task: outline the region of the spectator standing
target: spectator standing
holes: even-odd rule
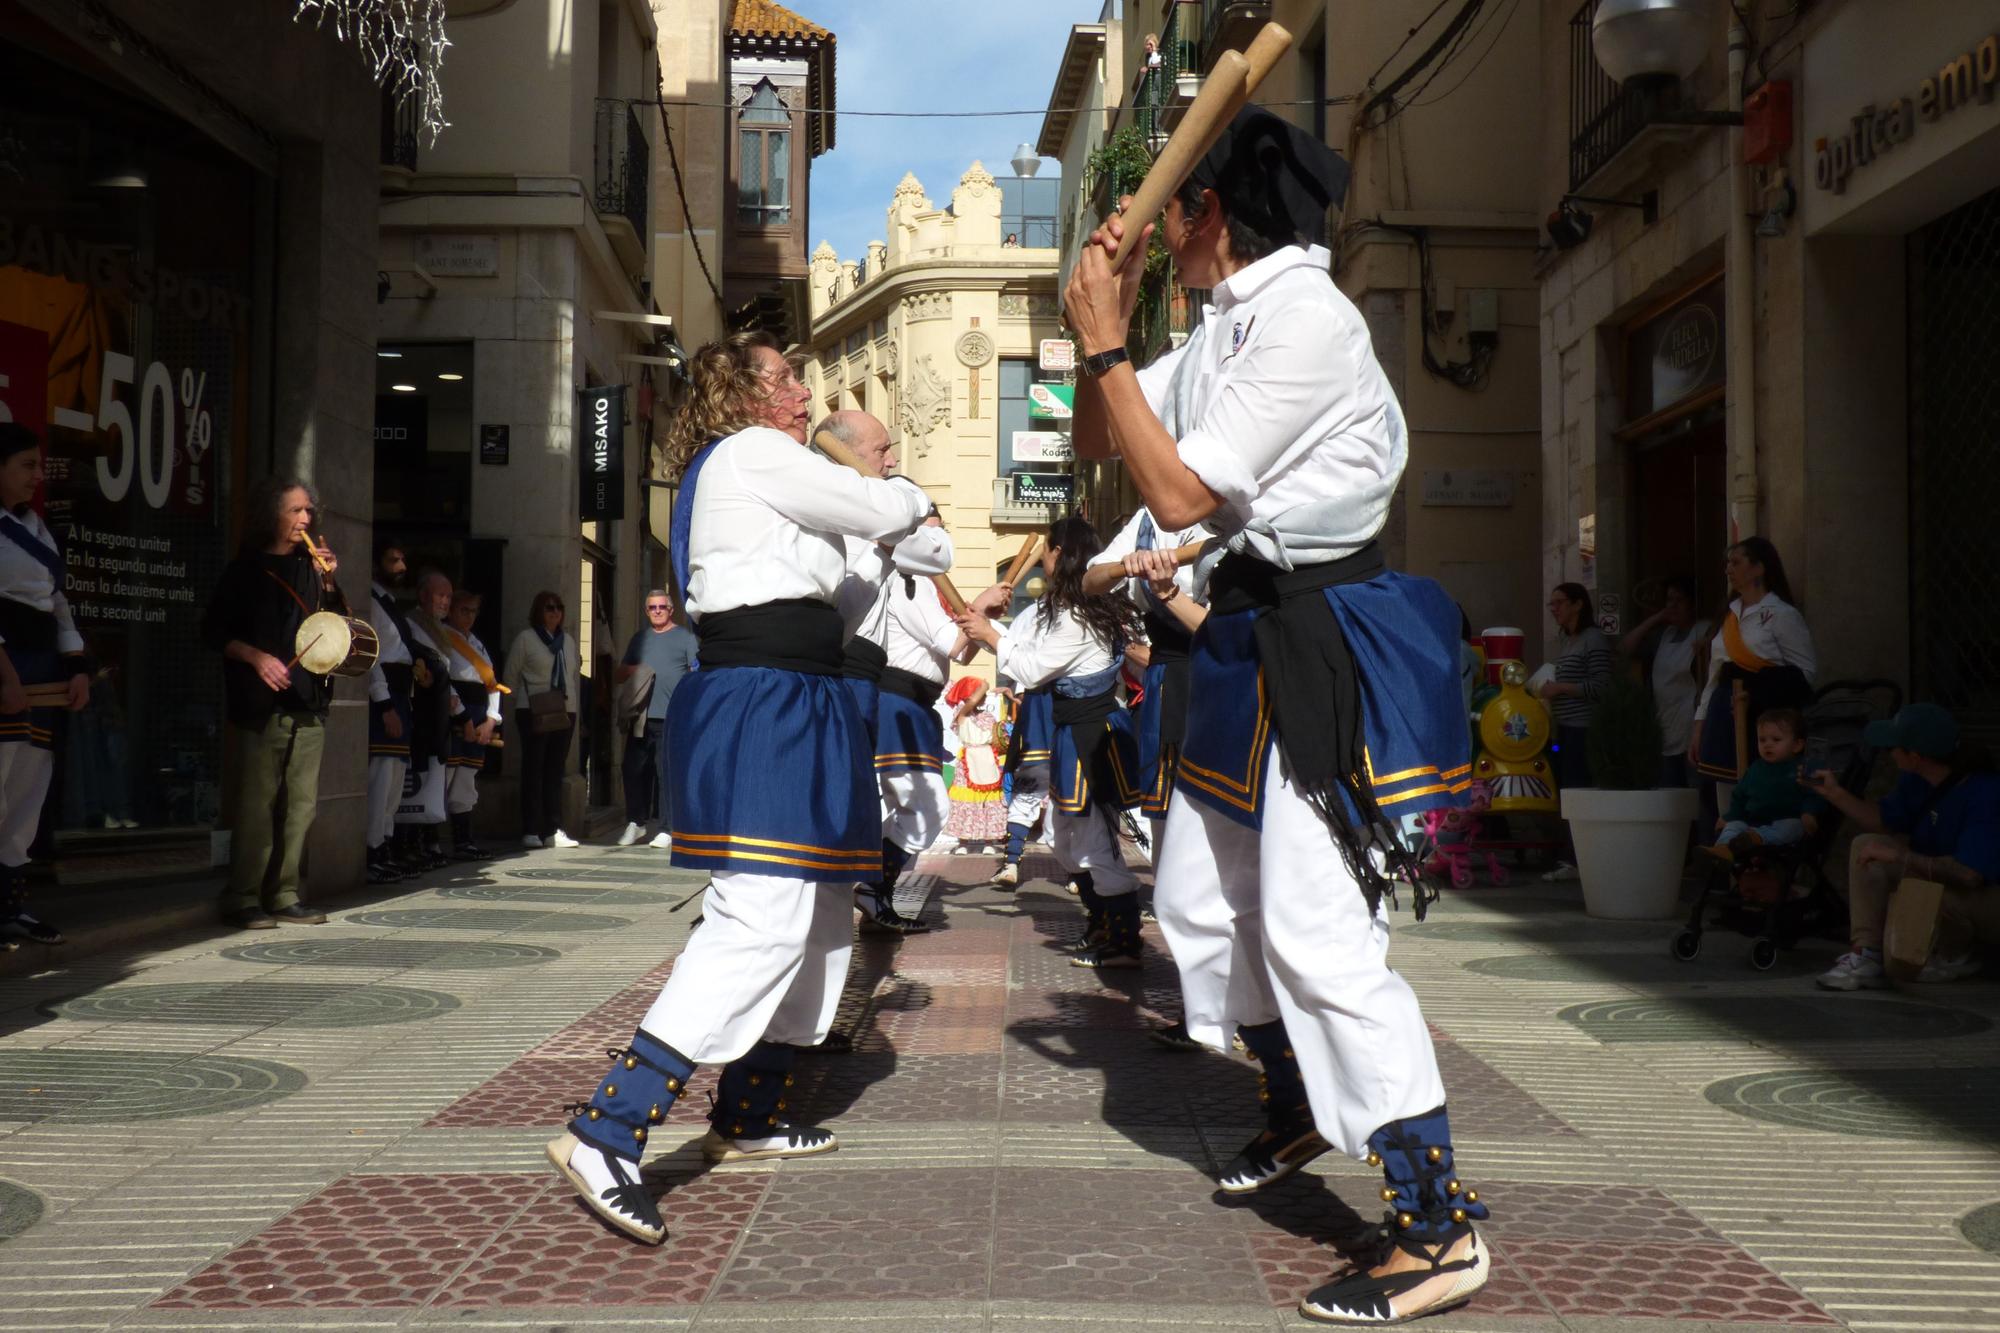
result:
[[[308,487],[295,481],[265,480],[252,489],[244,548],[224,569],[204,616],[201,637],[224,656],[225,701],[236,761],[237,783],[229,875],[219,909],[225,923],[245,929],[324,923],[325,915],[301,901],[299,868],[306,835],[314,818],[331,693],[328,678],[293,664],[299,625],[328,602],[346,608],[332,577],[337,562],[323,549],[319,569],[304,544],[317,499]]]
[[[1901,776],[1889,794],[1872,804],[1847,792],[1830,770],[1810,775],[1813,791],[1864,830],[1850,846],[1848,885],[1851,950],[1816,980],[1822,988],[1846,991],[1890,985],[1883,961],[1884,935],[1892,898],[1907,877],[1943,884],[1934,949],[1919,979],[1926,982],[1958,980],[1979,970],[1974,945],[2000,940],[2000,777],[1981,754],[1961,745],[1960,727],[1948,711],[1933,703],[1915,703],[1902,708],[1892,720],[1871,723],[1864,733],[1865,743],[1888,751]]]
[[[670,847],[668,791],[665,762],[660,741],[672,693],[693,665],[698,643],[692,631],[675,621],[673,603],[665,589],[650,590],[645,597],[646,625],[634,635],[615,674],[621,687],[643,667],[652,674],[643,725],[636,724],[627,736],[623,772],[628,823],[617,844],[628,847],[641,839],[647,823],[657,821],[653,846]]]
[[[1540,695],[1549,705],[1556,727],[1555,775],[1561,789],[1588,787],[1591,781],[1587,749],[1588,731],[1593,707],[1611,678],[1613,660],[1610,642],[1595,623],[1594,607],[1588,590],[1578,583],[1562,583],[1553,589],[1547,607],[1558,630],[1551,678],[1541,685]],[[1543,878],[1553,883],[1576,879],[1574,850]]]
[[[1729,548],[1725,571],[1734,599],[1712,644],[1706,682],[1695,712],[1689,752],[1701,777],[1714,782],[1717,807],[1727,806],[1732,786],[1750,763],[1755,719],[1769,708],[1806,708],[1810,703],[1817,656],[1805,617],[1792,602],[1790,586],[1778,551],[1767,539],[1753,536]],[[1741,706],[1736,703],[1737,684],[1743,685]]]
[[[1649,679],[1662,733],[1661,786],[1686,788],[1695,784],[1694,767],[1689,757],[1701,681],[1705,680],[1708,642],[1714,632],[1714,623],[1696,614],[1697,590],[1693,578],[1677,575],[1666,581],[1663,606],[1618,640],[1620,654],[1647,662]]]
[[[516,732],[522,755],[520,786],[524,848],[573,847],[579,844],[560,828],[563,777],[580,707],[577,641],[563,629],[565,606],[556,592],[538,591],[531,604],[529,626],[514,638],[502,675],[515,703]]]

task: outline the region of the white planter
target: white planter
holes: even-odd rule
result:
[[[1176,94],[1179,98],[1191,100],[1198,94],[1203,84],[1203,76],[1198,73],[1184,73],[1176,76],[1175,80]]]
[[[1664,919],[1676,915],[1689,828],[1698,810],[1698,793],[1686,788],[1633,791],[1578,788],[1561,793],[1562,813],[1571,826],[1586,911],[1590,917],[1610,919]]]

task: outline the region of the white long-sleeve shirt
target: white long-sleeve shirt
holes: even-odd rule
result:
[[[861,638],[883,648],[888,616],[888,590],[895,574],[927,575],[948,572],[953,562],[954,548],[949,534],[942,528],[924,524],[895,544],[892,552],[885,553],[879,543],[849,536],[843,539],[847,568],[834,603],[842,616],[849,638]],[[915,484],[901,478],[889,478],[913,489]]]
[[[485,679],[469,657],[458,649],[457,645],[448,641],[449,676],[452,680],[472,683],[481,682]],[[468,649],[479,658],[490,674],[497,676],[490,653],[476,635],[467,630],[459,635]],[[487,702],[485,717],[497,722],[502,721],[501,700],[503,696],[498,690],[489,688],[486,692]]]
[[[1225,537],[1251,528],[1241,545],[1267,559],[1280,552],[1294,566],[1329,561],[1357,550],[1381,530],[1407,459],[1407,427],[1392,390],[1375,357],[1368,327],[1356,307],[1330,281],[1328,251],[1291,245],[1246,266],[1218,284],[1197,333],[1176,355],[1151,365],[1140,377],[1141,389],[1176,439],[1180,458],[1224,503],[1207,524]],[[1282,539],[1273,534],[1273,523],[1288,512],[1294,516]],[[1303,539],[1298,511],[1315,505]]]
[[[387,702],[391,697],[383,667],[387,665],[410,665],[413,660],[411,652],[384,603],[391,595],[378,583],[371,583],[371,593],[367,616],[378,637],[378,651],[376,659],[367,676],[369,700],[373,703]]]
[[[998,671],[1022,689],[1033,689],[1068,676],[1087,675],[1107,669],[1114,660],[1110,647],[1097,638],[1073,612],[1064,612],[1046,627],[1040,605],[1022,611],[1004,632],[996,656]]]
[[[900,575],[890,578],[885,599],[888,612],[884,645],[888,665],[941,685],[945,680],[950,656],[962,632],[945,607],[940,594],[928,578],[915,577],[906,585],[905,577]]]
[[[928,499],[914,486],[865,477],[809,451],[787,435],[769,428],[753,427],[722,440],[702,467],[690,526],[688,608],[691,617],[781,600],[808,598],[834,603],[849,566],[843,537],[895,543],[919,528],[931,508]]]
[[[53,616],[57,622],[56,649],[61,655],[84,652],[84,643],[75,626],[72,612],[60,582],[43,563],[4,535],[0,535],[0,597],[23,604]],[[33,537],[53,550],[58,544],[39,514],[30,510],[12,515]]]
[[[1152,516],[1143,506],[1113,537],[1099,556],[1091,561],[1092,566],[1122,563],[1125,556],[1139,549],[1138,540],[1141,525]],[[1157,523],[1153,548],[1170,550],[1208,538],[1211,534],[1199,525],[1175,531],[1159,530]],[[1129,600],[1143,611],[1153,609],[1153,603],[1147,594],[1146,580],[1127,577],[1120,586]],[[1195,597],[1195,567],[1188,565],[1176,570],[1175,581],[1184,596]]]
[[[416,646],[427,650],[449,666],[451,655],[448,644],[440,641],[427,630],[421,618],[410,618],[411,637],[416,641]],[[463,710],[464,703],[453,690],[449,699],[449,713],[456,718]]]
[[[1739,599],[1731,602],[1731,611],[1737,615],[1744,644],[1753,653],[1769,663],[1797,667],[1811,683],[1816,673],[1816,653],[1811,634],[1802,612],[1773,593],[1769,593],[1746,610]],[[1694,715],[1697,722],[1706,719],[1723,670],[1730,661],[1721,629],[1711,641],[1710,670]]]

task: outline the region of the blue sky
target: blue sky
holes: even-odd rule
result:
[[[1012,174],[1007,163],[1018,143],[1035,141],[1071,24],[1097,21],[1102,0],[1001,0],[997,3],[965,3],[961,0],[796,0],[788,7],[837,34],[836,106],[841,110],[1036,110],[1037,115],[955,120],[881,119],[840,115],[835,148],[812,165],[810,248],[829,240],[842,259],[864,260],[867,241],[884,237],[886,208],[903,173],[913,170],[937,205],[948,205],[951,190],[975,158],[996,175]],[[1057,175],[1058,163],[1046,159],[1040,175]]]

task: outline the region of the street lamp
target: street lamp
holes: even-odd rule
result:
[[[1042,160],[1031,144],[1024,142],[1018,145],[1010,164],[1018,177],[1035,177]]]
[[[1592,44],[1598,62],[1608,75],[1622,84],[1633,79],[1654,82],[1688,77],[1701,63],[1708,52],[1715,29],[1713,0],[1601,0],[1592,21]]]

